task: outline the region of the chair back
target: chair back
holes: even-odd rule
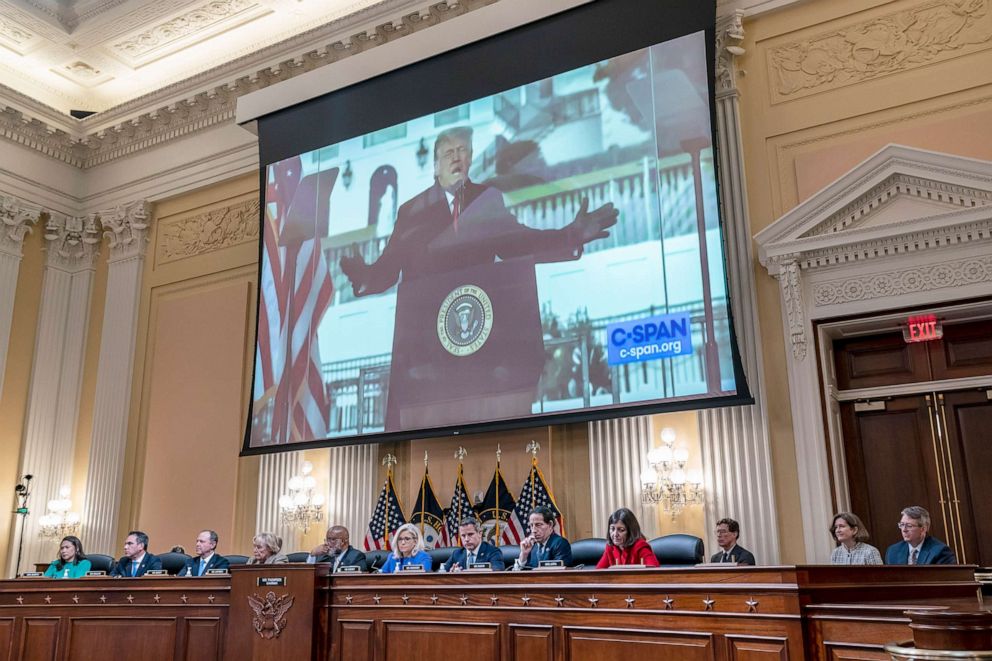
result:
[[[162,568],[166,570],[169,575],[177,575],[191,558],[190,556],[180,553],[167,552],[157,555],[162,564]]]
[[[572,556],[573,559],[572,566],[584,565],[587,568],[594,568],[604,554],[606,547],[608,541],[604,538],[588,538],[571,542]]]
[[[520,554],[520,545],[501,545],[499,549],[502,555],[506,568],[511,569]]]
[[[288,561],[291,563],[306,563],[307,559],[309,556],[309,552],[294,552],[287,554]]]
[[[433,571],[438,571],[443,564],[451,557],[457,547],[438,547],[426,551],[432,560],[432,567]]]
[[[373,569],[381,569],[392,552],[384,549],[374,550],[365,552],[367,562],[369,570],[373,572]]]
[[[109,573],[115,561],[113,557],[103,554],[92,553],[87,555],[86,557],[90,562],[92,571],[104,571]]]
[[[225,555],[224,557],[228,560],[230,565],[243,565],[247,564],[248,556],[242,555]]]
[[[652,539],[649,543],[659,562],[663,566],[690,566],[704,562],[704,547],[702,539],[688,534],[676,533]]]

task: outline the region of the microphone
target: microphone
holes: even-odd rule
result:
[[[369,572],[374,574],[378,574],[381,573],[381,568],[377,568],[376,563],[381,559],[377,557],[373,561],[371,566],[370,567]]]
[[[579,564],[575,566],[570,569],[577,570],[581,570],[585,568],[587,566],[584,564]]]

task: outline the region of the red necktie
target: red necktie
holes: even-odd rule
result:
[[[456,233],[458,229],[458,220],[460,212],[460,194],[456,193],[453,197],[452,207],[452,211],[453,225]]]

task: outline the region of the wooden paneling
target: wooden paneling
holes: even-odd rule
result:
[[[374,623],[370,620],[355,621],[345,620],[339,620],[338,627],[335,637],[336,645],[340,651],[338,657],[356,661],[372,661],[374,657]]]
[[[9,661],[11,658],[14,637],[15,619],[10,616],[5,618],[0,618],[0,661]]]
[[[827,661],[890,661],[891,656],[877,646],[858,646],[832,642],[825,645],[825,657]]]
[[[682,633],[671,631],[630,631],[608,628],[582,628],[565,627],[565,660],[570,661],[629,661],[633,659],[648,659],[661,658],[674,661],[709,661],[714,659],[713,635],[708,633]]]
[[[388,661],[409,661],[413,659],[471,659],[475,661],[499,661],[501,657],[499,639],[499,626],[495,624],[460,624],[456,623],[385,621],[383,625],[383,660]]]
[[[728,647],[728,657],[733,661],[785,661],[789,659],[787,639],[752,636],[732,636],[726,636]]]
[[[221,658],[221,645],[223,638],[222,621],[218,618],[185,618],[185,661],[214,661]]]
[[[989,441],[989,432],[992,428],[992,403],[985,391],[974,391],[948,392],[944,397],[944,408],[946,415],[946,428],[955,461],[953,473],[959,497],[969,508],[961,514],[963,518],[961,528],[965,535],[968,562],[992,567],[992,480],[988,480],[988,471],[992,463],[992,445]],[[967,520],[969,512],[972,518]]]
[[[981,321],[960,324],[944,325],[944,337],[940,341],[926,343],[930,352],[934,380],[987,375],[992,373],[992,321]]]
[[[58,630],[60,619],[56,617],[29,617],[24,619],[22,627],[22,637],[19,651],[13,657],[22,661],[47,661],[56,658],[58,639]]]
[[[104,617],[69,618],[68,627],[68,659],[119,658],[135,658],[144,661],[171,661],[175,658],[176,636],[176,618]]]
[[[900,333],[887,333],[867,338],[858,338],[835,341],[834,346],[835,368],[838,388],[843,390],[872,387],[929,380],[929,367],[925,344],[907,344]]]
[[[510,661],[554,661],[553,627],[549,626],[523,625],[512,625],[508,626],[510,641]]]

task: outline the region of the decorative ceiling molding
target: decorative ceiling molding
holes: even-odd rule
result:
[[[929,0],[913,7],[779,46],[770,51],[767,62],[774,104],[905,71],[967,53],[992,48],[992,11],[987,0],[976,0],[949,2],[945,0]]]
[[[73,166],[85,169],[113,161],[179,138],[185,137],[234,121],[237,97],[337,61],[500,1],[496,0],[453,0],[449,2],[433,2],[420,11],[408,13],[397,20],[380,24],[371,31],[360,31],[346,40],[337,41],[287,57],[284,63],[233,76],[225,82],[156,109],[127,116],[123,109],[115,109],[75,123],[77,130],[69,130],[64,117],[54,110],[36,102],[4,106],[0,105],[0,136]],[[195,85],[203,78],[216,78],[213,72],[207,72],[174,87],[157,92],[152,98],[167,97]],[[145,97],[126,104],[130,108],[154,108]],[[107,126],[107,114],[123,117],[119,122]],[[232,63],[219,68],[231,72]],[[57,117],[60,121],[54,126],[48,121]],[[45,118],[33,117],[37,112]]]

